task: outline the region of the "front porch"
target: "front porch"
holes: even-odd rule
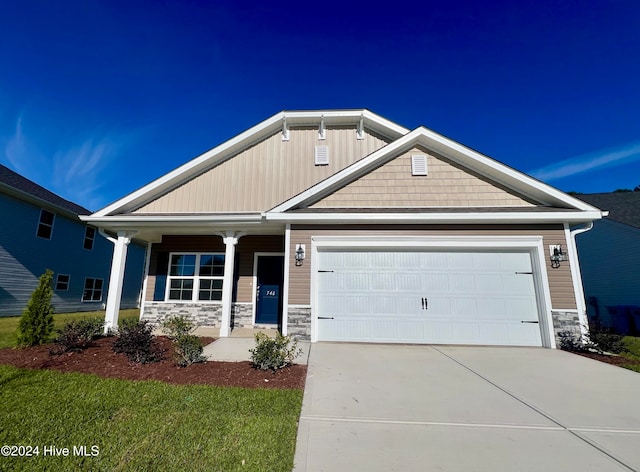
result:
[[[218,234],[198,234],[186,235],[164,234],[156,238],[158,242],[149,242],[142,295],[140,319],[156,324],[169,317],[183,316],[215,338],[250,336],[257,330],[263,329],[274,333],[278,331],[298,339],[310,339],[310,313],[299,314],[293,306],[294,313],[290,316],[288,302],[288,276],[290,260],[286,242],[286,234],[247,234],[243,232],[226,231]],[[109,305],[107,311],[107,323],[113,327],[118,319],[109,318]],[[112,283],[123,283],[113,278],[119,271],[112,271]],[[121,258],[114,258],[114,264]]]

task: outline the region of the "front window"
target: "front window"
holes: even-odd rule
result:
[[[102,300],[103,279],[86,278],[85,283],[82,300],[84,302],[98,302]]]
[[[221,254],[207,253],[177,254],[173,253],[170,258],[169,267],[169,280],[166,297],[167,300],[182,301],[220,301],[222,297],[225,255]]]

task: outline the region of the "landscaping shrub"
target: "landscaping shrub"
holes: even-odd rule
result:
[[[146,321],[141,321],[129,319],[122,321],[119,327],[119,333],[112,346],[113,351],[117,353],[124,353],[129,360],[138,363],[149,363],[156,362],[162,359],[163,354],[161,349],[155,340],[152,334],[153,327]]]
[[[560,340],[560,348],[567,351],[574,352],[583,352],[587,350],[587,346],[582,342],[582,336],[573,331],[567,330],[558,333]]]
[[[192,334],[196,327],[189,320],[182,316],[177,316],[166,319],[161,325],[163,331],[172,342],[174,347],[174,361],[177,366],[181,367],[185,367],[194,363],[202,362],[206,361],[206,357],[202,356],[203,348],[202,343],[198,337]]]
[[[589,340],[589,347],[596,350],[600,354],[606,352],[615,354],[619,354],[626,351],[626,347],[623,335],[615,333],[612,328],[606,328],[598,324],[594,324],[594,326],[590,327],[588,338]]]
[[[62,328],[57,330],[57,336],[54,342],[62,347],[62,352],[75,351],[80,351],[92,345],[93,341],[103,335],[104,319],[96,317],[78,320],[73,320],[66,323]]]
[[[20,319],[17,334],[17,341],[19,346],[31,346],[40,345],[48,342],[53,330],[53,308],[51,304],[51,300],[53,293],[52,281],[53,277],[53,273],[49,268],[39,277],[39,285],[34,291]]]
[[[271,338],[262,332],[255,335],[256,347],[250,350],[252,366],[257,369],[264,370],[271,370],[275,373],[279,369],[281,369],[291,364],[295,358],[301,354],[302,350],[298,348],[297,341],[293,341],[289,336],[283,336],[279,332],[275,338]]]

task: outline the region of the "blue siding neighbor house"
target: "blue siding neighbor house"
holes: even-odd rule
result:
[[[611,327],[623,334],[640,334],[640,191],[622,192],[576,195],[582,200],[609,212],[608,217],[595,222],[592,230],[577,236],[577,247],[581,264],[585,297],[587,301],[587,312],[590,322],[596,321],[605,327]]]
[[[111,262],[114,247],[112,243],[98,233],[97,229],[80,221],[78,215],[89,215],[90,211],[64,199],[16,173],[0,164],[0,216],[2,220],[0,227],[0,316],[13,316],[21,314],[38,282],[39,276],[47,269],[54,271],[54,294],[52,302],[56,313],[101,310],[106,302]],[[144,266],[145,247],[132,242],[129,250],[122,297],[122,308],[130,308],[138,306]]]

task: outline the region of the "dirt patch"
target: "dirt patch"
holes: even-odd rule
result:
[[[576,352],[576,354],[593,359],[610,364],[617,366],[628,365],[640,366],[640,360],[632,359],[623,356],[611,355],[600,354],[593,352]]]
[[[157,339],[164,353],[164,360],[150,364],[136,364],[129,361],[124,354],[117,354],[112,351],[113,338],[105,338],[97,340],[94,345],[81,352],[72,352],[55,355],[50,352],[56,347],[52,344],[22,349],[5,348],[0,350],[0,364],[9,364],[20,368],[57,370],[63,372],[77,372],[93,374],[103,377],[130,380],[155,380],[172,384],[197,384],[254,388],[281,388],[304,389],[307,367],[303,365],[293,365],[274,374],[269,371],[261,371],[252,368],[250,362],[226,362],[216,361],[200,363],[183,368],[176,367],[172,360],[172,346],[170,341],[162,336]],[[213,338],[202,338],[205,344],[212,342]]]

